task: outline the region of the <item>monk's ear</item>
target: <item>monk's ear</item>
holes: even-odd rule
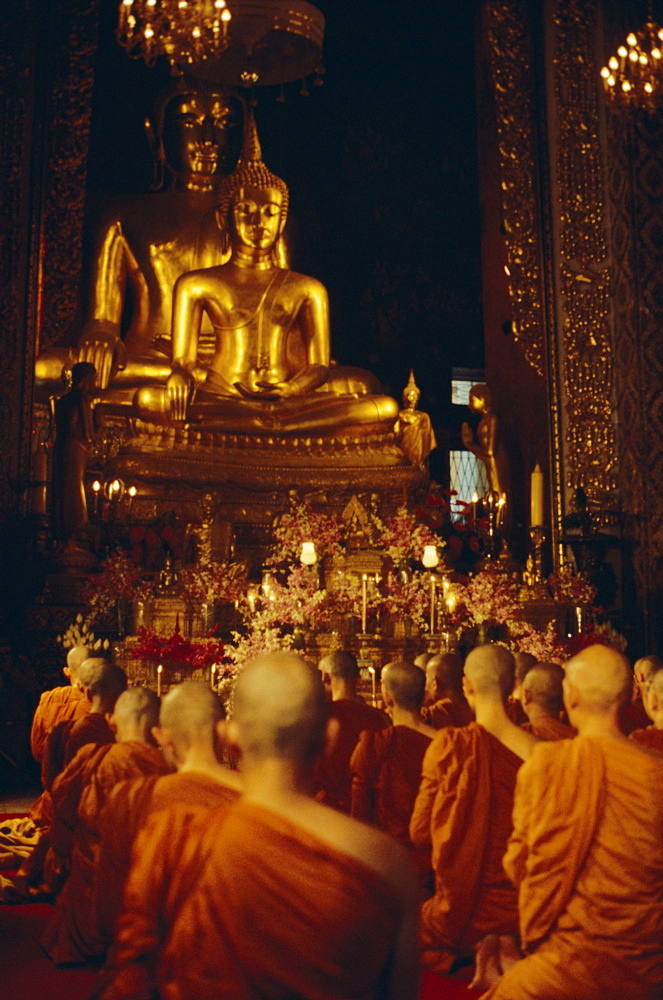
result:
[[[229,724],[227,720],[219,720],[215,726],[215,742],[221,755],[229,750],[229,743],[228,726]]]
[[[170,745],[171,741],[167,730],[160,726],[157,725],[152,727],[151,732],[154,739],[160,747],[164,748]]]
[[[332,717],[326,722],[324,741],[324,753],[328,755],[332,753],[337,743],[340,736],[341,728],[339,720]]]
[[[239,726],[235,720],[226,720],[223,724],[225,730],[224,739],[227,752],[234,757],[241,757],[243,752],[240,730]]]
[[[530,704],[532,700],[532,694],[530,690],[525,688],[521,688],[520,695],[520,699],[521,703],[524,707]]]
[[[114,713],[106,713],[105,717],[112,732],[117,737],[118,728],[116,719]]]

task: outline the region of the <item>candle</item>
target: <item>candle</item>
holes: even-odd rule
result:
[[[472,496],[471,502],[472,508],[472,512],[473,522],[476,526],[478,498],[478,495],[475,490]]]
[[[435,614],[436,592],[436,581],[435,577],[432,573],[431,576],[430,615],[430,628],[431,636],[435,631]]]
[[[372,682],[372,703],[375,708],[377,704],[376,681],[376,674],[375,667],[371,666],[368,669]]]
[[[367,626],[367,575],[363,573],[362,580],[362,633],[366,634]]]
[[[210,681],[212,689],[214,689],[215,681],[215,677],[217,668],[217,664],[214,662],[211,666],[210,677]]]
[[[161,693],[162,679],[163,667],[160,663],[157,668],[157,696],[161,698]]]
[[[543,525],[544,521],[543,496],[543,490],[544,480],[543,473],[538,463],[531,474],[530,520],[530,527],[538,527]]]
[[[96,517],[99,513],[99,497],[102,486],[100,480],[95,480],[92,484],[92,490],[94,495],[93,512]]]

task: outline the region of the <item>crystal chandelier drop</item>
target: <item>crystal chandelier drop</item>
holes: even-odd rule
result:
[[[231,13],[225,0],[121,0],[116,35],[118,41],[131,57],[144,59],[148,66],[152,66],[160,56],[165,55],[174,70],[181,71],[207,59],[214,59],[226,50],[229,44],[228,29]]]
[[[655,23],[651,11],[646,22],[638,32],[630,32],[625,41],[610,58],[600,72],[608,102],[616,111],[641,109],[651,112],[655,111],[663,98],[663,29]]]

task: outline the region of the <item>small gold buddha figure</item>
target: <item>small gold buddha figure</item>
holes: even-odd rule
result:
[[[219,264],[228,257],[219,239],[215,217],[219,182],[233,170],[242,146],[244,102],[237,92],[185,76],[169,84],[159,95],[152,118],[144,122],[155,165],[154,193],[125,195],[111,199],[101,213],[95,227],[91,260],[84,279],[83,319],[77,349],[52,348],[41,355],[36,362],[36,385],[57,382],[71,355],[96,366],[99,388],[131,386],[124,394],[129,401],[137,384],[154,375],[156,363],[161,360],[164,379],[169,373],[171,314],[174,284],[180,275],[196,268]],[[201,338],[201,351],[205,336],[211,334],[211,327],[204,327]]]
[[[408,382],[403,392],[403,399],[404,407],[400,412],[397,427],[398,434],[397,439],[400,446],[407,456],[412,465],[422,465],[426,460],[433,449],[437,446],[434,432],[429,415],[417,409],[418,404],[421,393],[411,369]]]
[[[285,183],[269,171],[263,162],[252,118],[246,132],[245,149],[235,171],[221,183],[217,215],[219,227],[232,252],[227,263],[185,274],[176,282],[173,307],[172,362],[165,382],[140,387],[134,398],[134,414],[146,421],[175,427],[190,424],[233,433],[315,434],[325,436],[382,433],[391,429],[399,413],[396,401],[381,393],[370,373],[330,366],[329,303],[325,287],[315,278],[293,272],[277,262],[278,243],[286,223],[289,193]],[[210,318],[215,334],[215,351],[206,366],[199,365],[198,347],[204,315]]]
[[[469,390],[469,409],[482,415],[476,433],[476,440],[470,425],[464,421],[461,428],[461,437],[463,445],[484,463],[491,491],[506,497],[509,491],[509,472],[508,457],[500,437],[498,417],[493,408],[490,390],[486,384],[476,384]]]

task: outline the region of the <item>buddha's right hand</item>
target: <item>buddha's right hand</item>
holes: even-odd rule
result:
[[[184,421],[186,417],[187,406],[189,402],[194,383],[193,377],[183,368],[178,367],[173,370],[166,383],[166,391],[168,399],[171,419],[177,421]]]
[[[112,373],[114,361],[119,360],[118,368],[123,368],[122,359],[115,359],[118,352],[118,346],[122,344],[116,333],[109,331],[98,329],[84,334],[80,341],[78,351],[78,361],[92,363],[95,367],[97,375],[97,387],[101,389],[107,388]]]

